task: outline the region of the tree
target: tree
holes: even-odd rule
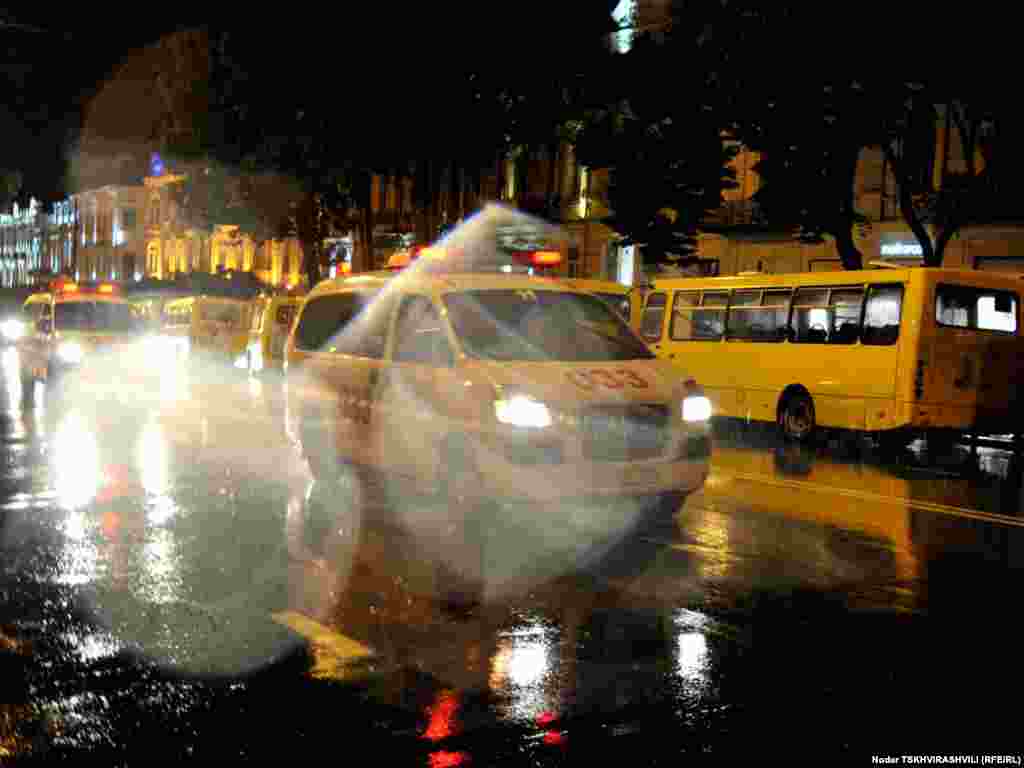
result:
[[[729,106],[726,110],[728,134],[761,157],[755,168],[762,182],[754,198],[763,226],[790,231],[801,242],[820,243],[831,237],[844,268],[861,269],[864,260],[854,238],[855,229],[865,227],[869,220],[855,208],[855,183],[861,150],[878,140],[876,119],[881,95],[863,86],[862,54],[843,36],[808,34],[808,30],[834,28],[836,23],[856,24],[859,17],[829,7],[828,12],[802,1],[767,4],[737,0],[721,6],[705,30]]]
[[[762,155],[754,168],[762,184],[753,197],[761,215],[772,227],[792,230],[797,239],[806,243],[820,243],[831,236],[844,269],[861,269],[864,260],[853,235],[857,228],[866,229],[869,219],[855,208],[854,192],[859,156],[868,139],[854,126],[831,115],[823,103],[812,104],[809,99],[802,104],[790,102],[767,110],[755,125],[741,123],[734,128],[733,134],[748,149]]]
[[[495,95],[504,135],[496,134],[491,140],[491,147],[515,157],[516,187],[521,196],[521,204],[530,213],[555,221],[560,221],[563,200],[572,192],[563,189],[560,174],[562,145],[574,142],[581,120],[593,110],[605,108],[609,94],[608,82],[619,62],[607,43],[616,26],[612,13],[618,2],[592,2],[573,9],[566,15],[545,13],[547,33],[557,35],[557,43],[546,52],[548,65],[542,75],[528,68],[517,67],[492,73],[491,79],[502,84]],[[539,184],[530,185],[529,170],[543,167],[544,175]],[[543,192],[527,193],[531,187]]]
[[[211,263],[212,237],[217,227],[234,223],[231,219],[234,213],[231,209],[234,181],[230,173],[209,158],[194,159],[185,165],[182,181],[172,185],[168,188],[176,209],[178,222],[183,229],[198,232],[200,239],[201,262]]]
[[[23,179],[21,172],[14,170],[0,169],[0,210],[7,211],[16,200],[21,190]]]
[[[985,133],[991,131],[1002,116],[1012,114],[1012,108],[1005,108],[1001,116],[997,106],[985,104],[983,97],[950,98],[939,104],[936,89],[910,85],[905,111],[890,119],[882,146],[896,181],[901,214],[921,246],[924,266],[942,266],[947,245],[963,226],[999,217],[1001,203],[1005,206],[1006,195],[993,196],[995,167],[987,173],[982,151]],[[935,175],[937,129],[941,122],[945,123],[946,144],[944,154],[948,157],[951,153],[961,161],[953,167],[940,157],[941,174]]]
[[[663,42],[643,34],[628,53],[619,56],[603,95],[606,107],[587,110],[574,141],[579,162],[591,168],[609,168],[609,204],[613,214],[605,222],[623,236],[623,242],[643,244],[645,263],[687,264],[695,260],[696,236],[707,214],[722,205],[722,191],[734,185],[734,173],[728,165],[735,151],[723,142],[723,103],[714,81],[714,71],[701,40],[695,11],[688,24],[676,25]],[[668,73],[672,73],[674,92],[684,95],[673,99],[652,86]]]

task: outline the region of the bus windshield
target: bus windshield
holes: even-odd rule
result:
[[[138,332],[142,330],[142,324],[134,314],[129,304],[123,303],[82,301],[78,302],[58,303],[55,307],[55,330],[114,332]]]
[[[508,360],[610,361],[653,358],[652,354],[628,327],[617,313],[598,297],[583,294],[543,290],[481,290],[447,294],[444,299],[454,330],[469,356],[491,360]]]

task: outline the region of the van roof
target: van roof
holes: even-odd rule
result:
[[[586,292],[560,279],[511,273],[431,273],[414,271],[397,273],[365,273],[326,280],[318,284],[309,295],[309,298],[321,295],[362,289],[379,290],[390,284],[399,285],[407,289],[426,292],[443,291],[496,290],[557,290],[575,292]]]

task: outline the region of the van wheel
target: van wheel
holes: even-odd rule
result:
[[[784,436],[788,439],[800,442],[808,441],[815,429],[815,411],[812,398],[803,392],[797,392],[790,395],[782,405],[779,415],[779,424]]]

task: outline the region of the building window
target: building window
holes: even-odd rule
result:
[[[580,218],[584,218],[588,215],[589,211],[590,177],[589,169],[585,166],[579,166],[577,172],[577,213]]]
[[[618,264],[618,272],[616,278],[619,283],[628,286],[632,286],[634,282],[635,268],[634,256],[635,252],[635,246],[629,245],[621,248]]]
[[[634,37],[634,30],[630,28],[623,29],[623,27],[631,27],[636,24],[637,0],[621,0],[611,13],[618,29],[613,35],[612,45],[616,53],[626,53],[631,49]]]
[[[505,183],[504,198],[507,200],[514,200],[516,193],[516,181],[517,165],[514,159],[509,158],[505,162]]]

